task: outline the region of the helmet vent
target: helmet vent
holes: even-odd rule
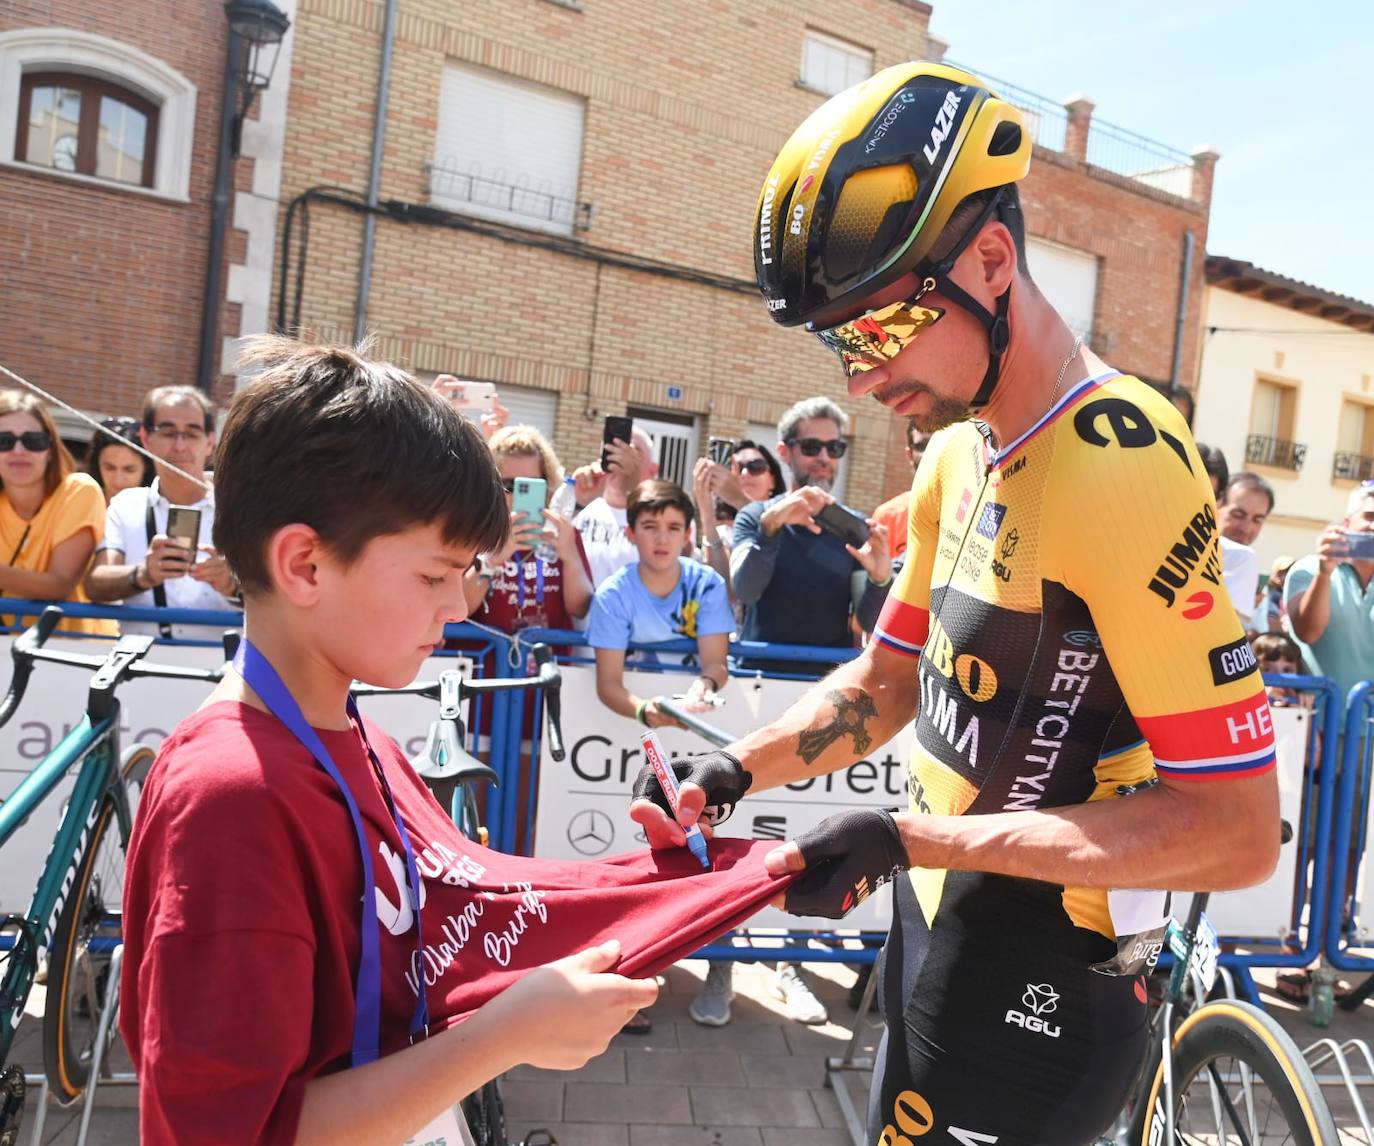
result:
[[[837,280],[846,279],[885,260],[905,237],[899,225],[909,212],[917,192],[917,176],[908,164],[900,164],[858,171],[845,182],[825,236],[824,262],[828,275]]]
[[[988,156],[1001,156],[1013,154],[1021,147],[1022,131],[1020,125],[1009,121],[1005,121],[997,125],[989,144],[988,151]]]

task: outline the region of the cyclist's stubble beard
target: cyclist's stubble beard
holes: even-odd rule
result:
[[[915,380],[893,383],[873,395],[882,404],[890,409],[895,409],[903,402],[918,394],[927,395],[930,408],[910,415],[919,432],[930,434],[969,419],[974,415],[966,400],[939,393],[925,383]]]

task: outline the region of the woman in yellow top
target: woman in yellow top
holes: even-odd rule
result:
[[[21,391],[0,391],[0,592],[4,597],[88,602],[81,584],[95,548],[104,532],[105,502],[99,484],[88,475],[76,471],[74,460],[59,438],[50,415],[42,403]],[[67,632],[114,633],[112,622],[70,619],[61,627]],[[13,624],[13,617],[4,617],[5,624]]]

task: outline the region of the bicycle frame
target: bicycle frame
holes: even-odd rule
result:
[[[121,840],[126,843],[131,829],[131,813],[125,788],[119,777],[119,711],[117,702],[111,714],[93,723],[86,715],[23,781],[9,799],[0,805],[0,846],[4,845],[72,769],[79,766],[74,788],[42,870],[31,904],[25,916],[0,917],[6,923],[20,930],[9,947],[5,974],[0,983],[0,1066],[6,1060],[37,972],[40,952],[51,944],[54,928],[90,842],[90,834],[105,800],[112,797]]]

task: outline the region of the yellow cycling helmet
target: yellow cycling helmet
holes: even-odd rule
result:
[[[774,161],[759,196],[754,218],[754,253],[757,280],[772,318],[784,326],[806,324],[812,331],[850,321],[865,311],[865,300],[913,271],[938,280],[942,293],[979,318],[988,332],[991,350],[988,378],[973,405],[982,406],[990,395],[1007,338],[1005,295],[995,315],[944,278],[965,245],[991,216],[1019,209],[1014,184],[1028,172],[1032,147],[1021,110],[995,96],[979,78],[958,68],[923,61],[892,66],[829,99],[798,127]],[[953,250],[934,263],[929,255],[960,202],[988,191],[983,213]]]

